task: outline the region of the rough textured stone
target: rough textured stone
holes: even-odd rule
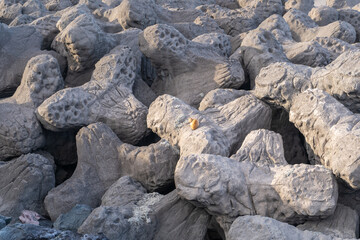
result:
[[[256,28],[258,24],[258,20],[255,15],[254,9],[245,8],[235,9],[231,10],[227,8],[216,5],[202,5],[197,8],[207,15],[215,20],[218,25],[223,29],[225,33],[231,36],[235,36],[239,34]]]
[[[146,194],[146,190],[139,182],[128,176],[123,176],[113,184],[109,188],[102,197],[101,202],[101,206],[125,206],[133,203],[138,201]]]
[[[290,119],[305,137],[306,141],[311,147],[316,155],[319,156],[323,165],[332,170],[333,174],[342,179],[351,187],[355,189],[360,189],[360,180],[359,176],[360,166],[358,162],[360,154],[359,144],[360,142],[359,125],[360,119],[358,115],[354,114],[334,98],[323,91],[316,89],[308,89],[293,99],[293,103],[290,109]]]
[[[90,214],[92,212],[92,208],[89,206],[81,204],[78,204],[68,212],[59,216],[54,223],[54,228],[58,230],[67,230],[76,232],[77,230],[82,224]]]
[[[266,130],[270,125],[270,119],[271,109],[266,105],[256,99],[253,95],[241,90],[217,89],[208,93],[200,103],[199,110],[214,121],[222,130],[229,141],[230,141],[231,147],[230,151],[233,153],[238,149],[239,149],[246,135],[253,130],[265,128]]]
[[[248,33],[242,42],[241,46],[244,63],[250,78],[250,86],[253,87],[254,85],[254,80],[262,68],[267,66],[272,63],[277,62],[287,62],[288,60],[284,53],[283,49],[281,44],[277,41],[272,33],[264,29],[258,28]]]
[[[360,91],[358,82],[359,80],[356,60],[360,55],[360,51],[356,50],[354,51],[348,51],[339,56],[338,58],[326,67],[313,69],[305,66],[285,63],[278,63],[272,64],[267,67],[262,69],[255,81],[255,87],[254,94],[258,97],[276,105],[281,106],[288,110],[292,102],[292,98],[297,94],[309,88],[317,88],[326,91],[342,103],[351,110],[355,112],[359,112],[359,100],[358,96]]]
[[[37,119],[33,108],[31,108],[11,102],[0,102],[0,160],[4,160],[9,158],[18,156],[22,154],[26,154],[43,146],[45,140],[41,126]]]
[[[113,186],[114,190],[109,192],[104,195],[105,191],[117,180],[122,176],[130,175],[135,179],[139,181],[150,191],[167,189],[173,182],[174,171],[176,163],[178,159],[178,151],[167,142],[163,140],[145,147],[135,147],[129,144],[122,143],[111,129],[103,123],[96,123],[83,128],[78,132],[77,138],[78,165],[72,177],[51,191],[45,199],[45,203],[51,218],[56,219],[59,214],[67,212],[78,203],[85,204],[95,207],[99,205],[102,195],[104,202],[116,202],[118,198],[110,199],[116,193],[111,193],[112,191],[117,192],[118,187]],[[59,196],[67,196],[62,198],[58,200]],[[120,183],[114,185],[122,184],[123,180]]]
[[[276,220],[271,218],[259,216],[243,216],[237,218],[231,226],[227,239],[231,240],[252,239],[256,240],[265,239],[292,239],[297,240],[308,239],[331,240],[341,240],[338,238],[330,236],[317,232],[306,231],[302,231],[293,226]]]
[[[73,6],[73,4],[78,2],[79,1],[69,0],[46,0],[44,1],[46,9],[50,11],[59,11],[69,7]]]
[[[282,16],[274,14],[265,20],[259,25],[258,29],[263,29],[271,32],[277,41],[282,44],[282,48],[287,58],[293,63],[305,65],[315,67],[328,65],[327,64],[331,61],[335,59],[336,53],[332,53],[337,49],[329,49],[330,47],[326,47],[326,44],[321,44],[314,40],[306,42],[295,42],[292,38],[290,29],[284,18]]]
[[[337,9],[353,7],[354,6],[359,2],[355,0],[326,0],[326,5]]]
[[[42,53],[40,49],[43,40],[41,34],[37,32],[35,27],[27,26],[8,27],[7,25],[0,23],[0,45],[1,49],[0,64],[0,93],[5,90],[18,87],[19,84],[26,65],[29,59],[33,57]]]
[[[149,107],[151,103],[155,100],[157,96],[149,86],[146,82],[139,77],[138,76],[135,80],[132,90],[135,97],[137,99],[147,107]]]
[[[21,84],[11,98],[14,99],[17,104],[25,104],[32,107],[37,107],[46,99],[59,90],[63,88],[64,85],[62,75],[61,77],[60,68],[58,62],[54,57],[48,54],[43,54],[32,58],[29,60],[25,68],[21,82]]]
[[[285,20],[282,16],[277,14],[273,14],[262,22],[258,27],[258,29],[263,29],[271,32],[277,41],[282,44],[291,43],[293,43],[293,41],[291,33],[289,26]]]
[[[20,157],[0,166],[0,173],[1,179],[0,187],[1,191],[0,206],[0,214],[13,217],[13,219],[17,219],[20,215],[22,210],[31,210],[39,213],[45,215],[46,213],[44,208],[43,201],[47,193],[55,186],[54,163],[50,160],[38,154],[27,154]]]
[[[277,14],[282,15],[284,10],[283,6],[282,1],[276,0],[254,0],[250,1],[242,0],[238,0],[240,7],[245,8],[246,11],[253,12],[256,17],[257,22],[259,23],[261,22],[273,14]]]
[[[356,4],[356,5],[351,8],[358,11],[360,10],[360,3],[358,4]]]
[[[119,6],[115,10],[117,13],[117,19],[124,29],[134,27],[144,29],[149,26],[153,25],[157,23],[168,23],[187,22],[191,22],[193,21],[202,14],[199,10],[193,9],[180,9],[176,11],[164,8],[156,4],[155,0],[123,0]],[[142,18],[145,14],[146,19]]]
[[[193,42],[197,42],[210,46],[214,47],[220,55],[222,55],[225,57],[229,57],[231,53],[231,45],[230,38],[229,36],[225,34],[215,33],[210,33],[208,34],[204,34],[192,39]]]
[[[23,4],[22,13],[25,14],[31,15],[33,16],[40,17],[44,16],[47,12],[47,10],[43,4],[42,1],[38,0],[28,0]]]
[[[199,6],[198,8],[216,21],[221,28],[224,29],[225,33],[231,36],[235,36],[241,33],[254,29],[264,20],[273,14],[283,14],[283,6],[281,1],[275,0],[255,0],[253,1],[238,1],[241,8],[236,9],[232,10],[215,5],[207,5]]]
[[[20,15],[18,15],[15,19],[10,22],[9,26],[16,26],[28,24],[34,21],[35,19],[36,21],[36,17],[35,16],[31,16],[22,14]]]
[[[68,212],[77,204],[85,204],[96,208],[100,203],[101,197],[105,192],[120,176],[121,161],[118,160],[116,147],[122,143],[111,130],[103,124],[94,124],[87,127],[82,128],[78,133],[76,137],[78,160],[77,166],[71,178],[66,181],[49,192],[45,199],[45,206],[52,220],[55,221],[60,214]]]
[[[22,14],[22,5],[13,1],[8,0],[4,0],[0,2],[0,7],[1,11],[0,16],[0,22],[7,24],[10,24],[17,16]]]
[[[157,193],[151,193],[149,194],[144,194],[140,200],[124,206],[111,206],[113,207],[105,206],[101,206],[95,209],[80,227],[78,231],[80,233],[94,233],[92,234],[103,233],[109,240],[144,239],[152,239],[155,229],[156,223],[149,215],[152,205],[157,204],[163,196]]]
[[[308,14],[310,10],[314,7],[314,0],[289,0],[285,2],[285,10],[287,11],[291,9],[296,9],[302,11],[307,14]]]
[[[0,231],[0,240],[8,240],[31,239],[54,240],[84,240],[82,239],[91,240],[108,240],[105,236],[86,234],[83,235],[77,234],[70,231],[59,231],[51,228],[29,224],[21,224],[17,223],[17,224],[7,226]]]
[[[146,28],[139,38],[140,49],[146,56],[150,58],[152,63],[157,67],[158,77],[152,85],[152,88],[156,94],[170,94],[179,98],[185,102],[193,106],[197,106],[206,93],[216,88],[239,88],[244,82],[244,73],[240,62],[228,59],[219,55],[215,49],[206,45],[187,40],[184,36],[175,29],[167,25],[158,24],[153,26]]]
[[[157,203],[152,206],[152,212],[150,213],[154,218],[156,222],[156,230],[153,239],[163,240],[171,239],[188,240],[186,239],[200,240],[204,239],[210,220],[210,216],[204,209],[198,208],[186,200],[180,198],[175,189],[174,191],[166,195]]]
[[[297,226],[297,228],[304,231],[305,230],[324,233],[324,234],[343,239],[348,238],[359,238],[359,217],[356,211],[352,209],[341,204],[338,204],[336,209],[333,215],[323,220],[317,221],[308,221],[303,224]]]
[[[202,15],[198,17],[192,22],[182,22],[170,24],[169,23],[165,23],[172,26],[175,28],[188,39],[192,39],[198,36],[205,34],[214,33],[218,33],[223,34],[224,30],[220,28],[215,20],[208,16],[204,16]]]
[[[119,158],[122,159],[121,164],[121,176],[128,175],[141,182],[146,189],[150,191],[158,191],[166,189],[173,184],[173,178],[176,165],[179,158],[179,151],[175,148],[171,146],[169,142],[165,140],[162,140],[157,143],[144,147],[136,147],[129,144],[122,144],[118,149]]]
[[[243,91],[227,90],[223,90],[219,89],[209,93],[200,105],[201,112],[189,106],[180,100],[169,95],[163,95],[159,97],[151,104],[147,120],[149,129],[150,128],[161,137],[167,140],[173,145],[179,146],[181,155],[185,155],[193,153],[210,153],[225,156],[229,156],[231,152],[235,152],[241,144],[248,132],[256,129],[269,127],[271,111],[268,107],[259,101],[254,97]],[[198,119],[199,127],[194,130],[190,129],[188,118]],[[249,115],[244,115],[245,111]]]
[[[354,50],[358,49],[354,46],[348,43],[337,38],[327,37],[318,37],[313,40],[315,41],[322,46],[322,47],[327,49],[331,55],[329,60],[332,62],[334,60],[343,53],[349,50]]]
[[[184,2],[174,1],[171,3],[161,4],[161,2],[152,0],[133,0],[129,1],[127,0],[122,2],[119,6],[104,12],[103,16],[112,22],[118,21],[124,29],[126,29],[134,27],[142,29],[155,24],[168,24],[174,27],[185,36],[190,39],[194,38],[197,36],[208,33],[215,32],[223,33],[223,31],[213,19],[205,15],[200,11],[194,7],[201,4],[196,4],[191,8],[192,3],[188,1]],[[186,7],[181,7],[169,6],[173,3],[178,5],[181,4],[186,4]],[[146,20],[142,17],[142,16],[146,16]],[[130,11],[133,14],[129,14]]]
[[[102,0],[102,2],[106,4],[110,7],[113,8],[119,5],[121,5],[119,4],[123,1],[121,0]]]
[[[59,66],[56,59],[50,55],[39,55],[30,59],[26,66],[21,83],[15,93],[12,97],[0,100],[0,124],[1,128],[0,133],[0,160],[21,155],[21,154],[28,153],[41,147],[44,145],[44,135],[40,123],[38,122],[34,113],[34,108],[41,104],[44,100],[63,87],[63,80],[59,70]]]
[[[67,58],[69,71],[79,72],[91,67],[94,64],[107,53],[116,45],[115,40],[113,37],[103,31],[96,22],[94,18],[87,14],[82,14],[76,18],[63,30],[57,35],[52,43],[51,47],[61,54],[63,56]],[[82,36],[88,36],[85,38]]]
[[[117,7],[110,9],[103,14],[105,18],[112,22],[117,21],[126,29],[133,27],[144,29],[149,26],[153,25],[157,23],[162,24],[167,24],[173,26],[185,36],[190,39],[194,38],[197,36],[208,33],[215,32],[223,33],[223,31],[214,20],[206,16],[199,10],[189,7],[192,4],[188,1],[186,1],[186,8],[171,7],[165,6],[160,6],[158,1],[150,0],[133,0],[129,1],[124,1]],[[178,1],[174,1],[175,4],[182,4]],[[146,16],[146,21],[145,19],[141,16]],[[130,11],[134,14],[129,14]]]
[[[357,113],[360,112],[360,73],[358,69],[359,68],[360,50],[355,50],[353,51],[347,51],[342,54],[337,58],[330,64],[324,68],[318,69],[312,74],[311,79],[312,84],[317,88],[325,91],[337,99],[348,108],[352,111]]]
[[[52,41],[53,41],[55,37],[59,32],[58,27],[57,29],[56,24],[60,18],[58,16],[52,15],[48,15],[37,19],[33,21],[28,25],[33,26],[42,34],[43,38],[42,49],[50,49]]]
[[[319,6],[321,7],[312,8],[310,12],[308,14],[311,19],[318,25],[321,26],[325,26],[329,24],[338,20],[339,20],[339,14],[337,10],[331,7],[327,6]]]
[[[322,47],[320,44],[313,40],[308,42],[301,42],[292,44],[284,45],[284,49],[286,56],[291,62],[296,64],[300,64],[313,67],[320,67],[328,65],[332,59],[331,60],[332,55],[328,49]]]
[[[284,152],[283,143],[281,135],[271,131],[263,129],[255,130],[249,133],[244,140],[242,145],[240,149],[235,154],[231,156],[231,158],[240,162],[244,161],[248,161],[253,163],[256,165],[286,165],[288,164],[284,156]]]
[[[181,157],[177,165],[175,173],[175,181],[178,194],[188,200],[195,201],[213,214],[226,216],[232,218],[242,215],[257,215],[268,216],[285,222],[298,223],[308,218],[317,218],[330,216],[335,210],[338,194],[336,181],[330,171],[319,165],[314,166],[301,164],[297,165],[273,166],[257,166],[247,161],[241,162],[220,156],[204,154],[193,154],[185,157]]]
[[[356,39],[356,32],[353,26],[347,22],[341,21],[336,21],[329,24],[325,26],[319,26],[307,15],[301,11],[294,9],[290,9],[284,16],[284,18],[289,25],[291,30],[292,36],[295,41],[310,41],[317,37],[333,37],[338,38],[349,43],[354,43]]]
[[[145,135],[146,129],[146,121],[147,107],[137,100],[132,93],[131,88],[134,82],[135,76],[135,58],[130,48],[121,45],[116,51],[105,56],[97,63],[90,82],[78,87],[65,89],[56,93],[41,104],[37,110],[37,115],[39,119],[43,124],[45,128],[58,131],[82,126],[97,122],[103,122],[109,125],[123,141],[131,143],[136,143]]]
[[[352,9],[339,9],[338,12],[339,16],[339,20],[347,22],[351,24],[354,28],[356,32],[357,36],[357,41],[359,41],[360,35],[360,12],[356,10]]]
[[[288,111],[292,102],[294,95],[307,89],[312,87],[311,81],[309,80],[313,71],[311,67],[301,65],[297,65],[289,63],[274,63],[262,69],[255,80],[255,88],[253,92],[255,96],[266,101],[266,102],[276,106],[280,106],[284,108]]]

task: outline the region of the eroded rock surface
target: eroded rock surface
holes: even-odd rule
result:
[[[78,164],[71,178],[66,181],[49,192],[45,199],[45,206],[52,220],[55,221],[60,214],[69,212],[76,204],[86,204],[92,207],[98,206],[102,196],[105,192],[116,180],[120,178],[120,172],[121,164],[117,157],[117,145],[121,143],[114,133],[107,127],[101,124],[95,124],[81,129],[76,136],[77,146]]]
[[[306,231],[302,231],[293,226],[276,220],[268,217],[256,216],[244,216],[236,219],[230,229],[228,236],[228,240],[253,239],[294,239],[298,240],[305,239],[313,239],[332,240],[339,239],[341,238],[334,237],[317,232]]]
[[[331,170],[338,177],[344,180],[350,186],[355,189],[359,189],[360,185],[358,174],[360,167],[358,161],[360,156],[358,147],[359,143],[359,116],[353,113],[335,99],[328,94],[321,90],[315,89],[310,89],[296,96],[293,104],[290,109],[290,119],[305,137],[307,143],[309,143],[315,154],[320,157],[322,164]]]
[[[0,204],[0,214],[12,217],[15,221],[20,215],[22,210],[29,210],[37,212],[45,216],[46,213],[43,202],[46,195],[55,185],[54,165],[53,161],[38,154],[27,154],[15,159],[0,166],[0,173],[2,180],[0,184],[1,193]]]
[[[28,26],[21,26],[9,28],[6,24],[0,23],[0,31],[1,35],[0,40],[1,51],[0,62],[0,92],[7,91],[17,88],[21,82],[21,78],[28,60],[33,57],[42,53],[40,49],[42,42],[42,35],[36,31],[36,28]]]
[[[41,147],[45,144],[45,139],[41,125],[38,121],[34,112],[36,107],[40,105],[44,100],[63,87],[63,81],[57,60],[50,55],[39,55],[30,59],[27,64],[22,79],[21,84],[17,89],[15,93],[12,97],[0,100],[0,160],[18,156],[22,154],[28,153]]]
[[[330,171],[322,166],[298,165],[270,166],[257,166],[247,161],[241,162],[221,156],[202,154],[193,154],[185,157],[181,157],[175,170],[175,181],[178,194],[188,200],[196,201],[214,215],[223,215],[232,218],[243,215],[257,215],[268,216],[283,221],[293,223],[300,222],[308,218],[317,218],[329,216],[335,211],[338,193],[336,182]]]
[[[140,49],[151,61],[157,67],[158,77],[152,85],[152,89],[158,94],[169,94],[177,97],[181,99],[185,102],[193,106],[197,106],[206,93],[214,89],[219,88],[238,88],[245,82],[244,73],[240,62],[234,60],[230,60],[218,54],[218,50],[208,45],[188,40],[174,28],[163,24],[156,24],[156,25],[146,28],[139,38]],[[223,49],[225,45],[223,42]]]
[[[248,161],[255,164],[264,165],[287,165],[284,155],[283,143],[281,135],[271,131],[263,129],[255,130],[249,133],[246,137],[241,147],[231,158],[240,162],[244,161]]]
[[[340,55],[335,61],[323,68],[310,68],[305,66],[285,63],[275,63],[263,68],[255,80],[255,87],[254,94],[261,99],[266,99],[266,101],[288,109],[292,102],[292,98],[301,92],[309,88],[317,88],[327,92],[337,99],[351,110],[355,112],[359,112],[358,94],[359,96],[359,81],[357,67],[357,60],[360,53],[357,49],[353,51],[348,51]],[[350,64],[351,59],[355,60],[354,64]]]
[[[324,233],[324,234],[344,239],[347,238],[351,239],[358,238],[359,232],[359,217],[356,211],[352,209],[341,204],[338,204],[336,209],[333,215],[328,218],[318,221],[308,221],[303,224],[297,226],[298,229],[305,231],[305,230]]]
[[[91,81],[79,87],[73,88],[68,88],[58,92],[46,100],[37,110],[37,115],[39,119],[43,124],[45,128],[52,130],[64,130],[79,127],[100,121],[108,124],[123,141],[131,143],[136,143],[145,135],[147,107],[135,98],[131,90],[135,77],[135,58],[130,47],[123,46],[118,48],[112,53],[102,58],[96,65]]]
[[[222,90],[218,89],[209,93],[200,104],[200,111],[193,108],[176,98],[169,95],[163,95],[157,98],[152,104],[149,109],[149,113],[147,118],[148,126],[161,137],[167,140],[173,145],[179,146],[181,155],[187,155],[193,153],[206,153],[227,156],[236,151],[241,144],[247,133],[253,130],[261,128],[269,128],[271,113],[270,108],[259,101],[252,95],[243,91],[229,90]],[[189,124],[189,118],[197,119],[199,123],[199,127],[193,131]],[[244,111],[250,114],[243,116]]]
[[[301,11],[294,9],[290,9],[284,16],[284,18],[289,25],[291,30],[292,36],[295,41],[308,41],[312,40],[317,37],[333,37],[338,38],[349,43],[354,43],[356,39],[356,32],[353,26],[347,22],[341,21],[336,21],[329,24],[325,26],[319,26],[307,15]]]

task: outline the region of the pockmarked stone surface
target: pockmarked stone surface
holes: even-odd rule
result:
[[[216,154],[224,156],[228,156],[239,148],[247,133],[253,130],[263,128],[269,128],[271,116],[271,112],[270,108],[261,102],[252,95],[243,91],[220,89],[208,93],[200,104],[200,111],[186,104],[179,99],[168,95],[163,95],[159,97],[151,104],[147,118],[148,127],[150,128],[161,137],[169,141],[171,144],[180,148],[180,154],[184,156],[193,153],[203,153]],[[199,123],[199,128],[192,130],[189,124],[189,118],[197,119]]]
[[[175,181],[178,194],[188,200],[196,202],[213,214],[226,216],[232,218],[244,215],[259,215],[266,216],[290,223],[298,223],[310,218],[323,218],[332,215],[335,211],[338,194],[337,185],[331,172],[322,166],[313,166],[302,164],[298,165],[258,166],[248,161],[239,162],[235,160],[215,155],[205,154],[193,154],[180,158],[175,171]]]
[[[21,214],[21,210],[29,210],[37,212],[42,215],[46,214],[43,201],[47,194],[55,185],[54,162],[38,154],[27,154],[15,159],[0,166],[0,175],[2,180],[0,183],[0,215],[10,216],[15,221]]]

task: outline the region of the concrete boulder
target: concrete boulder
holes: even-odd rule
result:
[[[10,24],[18,15],[21,15],[22,11],[22,4],[18,3],[9,0],[5,0],[0,2],[0,9],[2,9],[0,16],[0,21],[6,24]]]
[[[67,58],[69,71],[80,72],[91,67],[102,57],[109,52],[112,48],[116,46],[115,39],[113,38],[102,30],[91,15],[83,14],[76,18],[63,30],[57,35],[52,43],[51,47],[61,54],[63,56]],[[89,36],[84,39],[83,36]]]
[[[199,6],[198,9],[205,13],[216,21],[221,28],[224,29],[225,33],[231,36],[235,36],[241,33],[254,29],[264,20],[268,17],[273,14],[283,14],[283,10],[284,10],[282,2],[277,0],[257,0],[253,1],[238,1],[241,8],[234,9],[230,9],[216,5],[207,5]]]
[[[41,104],[44,100],[63,87],[63,81],[57,60],[50,55],[40,55],[30,59],[27,64],[22,79],[21,84],[12,97],[0,100],[0,125],[2,130],[0,133],[0,160],[2,160],[30,152],[43,146],[45,139],[41,125],[34,113],[35,108]]]
[[[83,233],[88,232],[102,232],[110,239],[132,239],[136,237],[138,239],[167,239],[170,237],[174,237],[178,239],[203,239],[210,221],[210,216],[202,209],[197,208],[193,205],[185,200],[181,199],[175,190],[164,196],[155,193],[147,194],[145,188],[142,187],[140,183],[127,176],[121,178],[109,188],[107,192],[103,195],[101,206],[93,211],[78,231]]]
[[[272,63],[279,62],[287,62],[289,61],[284,53],[282,45],[277,41],[272,33],[268,31],[261,28],[258,28],[248,33],[242,42],[241,47],[244,64],[249,75],[250,81],[250,86],[253,87],[254,85],[254,80],[262,68],[267,66]]]
[[[314,5],[314,0],[289,0],[285,2],[285,10],[296,9],[302,11],[307,14],[309,13],[309,11],[313,9]]]
[[[360,166],[357,161],[360,155],[358,145],[360,140],[359,135],[359,129],[357,126],[360,119],[358,115],[354,114],[343,105],[324,91],[316,89],[309,89],[293,99],[293,104],[290,109],[290,119],[305,137],[307,143],[309,143],[315,154],[320,157],[321,164],[333,171],[334,175],[342,179],[351,187],[355,189],[360,189],[360,180],[359,176]]]
[[[81,235],[70,231],[60,231],[52,228],[30,224],[25,224],[17,223],[15,224],[9,225],[1,230],[0,231],[0,239],[3,240],[32,239],[36,239],[51,240],[56,239],[63,240],[67,239],[78,240],[84,239],[93,240],[109,240],[102,235],[98,235],[88,234]]]
[[[231,240],[250,239],[258,240],[263,239],[292,239],[296,240],[307,239],[314,239],[331,240],[340,239],[340,238],[329,236],[322,233],[309,231],[302,231],[293,226],[276,220],[268,217],[256,216],[244,216],[236,219],[230,229],[227,239]]]
[[[78,204],[68,212],[59,216],[54,223],[54,228],[58,230],[63,230],[61,231],[67,230],[76,232],[77,230],[90,214],[92,212],[92,208],[86,205],[80,204]]]
[[[248,161],[253,163],[256,165],[288,165],[287,161],[285,159],[284,152],[283,143],[281,135],[271,131],[263,129],[255,130],[249,133],[246,137],[241,147],[231,158],[240,162],[244,161]]]
[[[86,204],[92,207],[96,207],[100,205],[101,199],[110,186],[117,181],[120,177],[128,175],[139,181],[149,190],[167,189],[172,184],[175,165],[178,159],[178,153],[170,144],[163,141],[156,143],[146,147],[136,147],[122,142],[109,127],[102,123],[96,123],[83,128],[77,134],[76,139],[78,158],[78,164],[71,178],[58,186],[49,193],[45,200],[46,207],[52,220],[56,219],[61,213],[65,213],[69,211],[77,204]],[[106,157],[103,153],[106,152]]]
[[[160,141],[145,147],[138,147],[127,144],[121,145],[118,149],[118,154],[122,164],[121,169],[121,176],[127,175],[131,176],[140,182],[151,192],[165,190],[173,184],[173,177],[177,161],[179,158],[179,153],[177,149],[171,146],[169,142],[165,140],[160,140]]]
[[[149,214],[153,205],[160,201],[163,196],[157,193],[152,193],[148,194],[144,194],[139,200],[130,203],[124,206],[101,206],[93,210],[93,211],[77,231],[80,233],[94,233],[92,234],[103,233],[109,240],[136,239],[149,239],[154,233],[156,223],[152,220]]]
[[[158,74],[157,78],[152,85],[154,92],[159,95],[164,94],[170,94],[179,98],[193,106],[197,106],[205,94],[210,91],[217,88],[239,88],[244,82],[244,72],[239,61],[230,60],[218,54],[217,50],[204,44],[190,41],[175,29],[167,25],[159,24],[146,28],[143,33],[139,36],[140,49],[151,61],[156,67]]]
[[[339,14],[337,10],[331,7],[327,6],[322,6],[314,8],[308,13],[308,14],[311,19],[318,25],[321,26],[325,26],[329,24],[338,20],[339,20]]]
[[[159,97],[151,104],[147,118],[148,127],[161,137],[169,141],[171,144],[180,148],[180,155],[183,156],[193,153],[209,153],[227,156],[236,151],[241,144],[247,133],[253,130],[261,128],[268,128],[270,124],[270,120],[271,112],[270,108],[259,101],[250,94],[242,91],[219,89],[209,93],[200,104],[200,111],[193,108],[176,98],[169,95],[163,95]],[[189,118],[197,119],[199,127],[192,130],[189,124]],[[245,111],[248,115],[242,115]]]
[[[263,68],[255,80],[255,85],[254,94],[261,99],[266,99],[267,102],[283,107],[288,110],[292,102],[292,98],[299,93],[311,88],[317,88],[326,91],[347,107],[354,112],[359,112],[359,100],[356,96],[359,94],[358,83],[359,79],[357,75],[357,61],[350,65],[350,61],[357,59],[360,52],[357,50],[344,52],[330,64],[322,68],[312,68],[300,65],[284,63],[275,63]]]
[[[47,129],[58,131],[79,127],[100,121],[108,124],[123,141],[131,143],[136,143],[145,135],[146,129],[146,121],[147,107],[135,98],[131,90],[136,74],[135,70],[136,66],[136,61],[131,49],[125,46],[121,46],[114,51],[105,56],[96,64],[96,68],[92,75],[91,81],[79,87],[65,89],[56,93],[41,104],[37,110],[37,115],[39,119]]]
[[[353,26],[347,22],[341,21],[336,21],[329,24],[325,26],[318,26],[309,16],[304,13],[300,11],[295,9],[290,9],[284,16],[284,18],[289,25],[291,30],[292,36],[295,41],[310,41],[317,37],[333,37],[338,38],[349,43],[354,43],[356,39],[356,32]]]
[[[178,1],[175,1],[171,3],[161,4],[161,2],[152,0],[133,0],[129,1],[128,0],[120,2],[122,3],[114,8],[104,12],[103,16],[111,22],[117,21],[125,29],[134,28],[145,29],[145,28],[155,24],[167,24],[172,26],[175,28],[185,36],[191,39],[203,34],[214,32],[222,33],[223,31],[214,20],[207,16],[195,7],[202,4],[197,4],[195,3],[193,8],[189,7],[192,3],[188,1],[182,3]],[[184,3],[185,7],[179,8],[175,7],[175,9],[171,8],[172,3],[179,5]],[[141,17],[146,15],[146,21]],[[129,14],[130,11],[133,14]]]
[[[121,143],[114,133],[107,127],[101,125],[90,125],[89,127],[83,128],[79,131],[76,137],[77,144],[78,162],[75,171],[71,177],[66,181],[50,191],[45,198],[45,206],[52,220],[55,221],[59,215],[69,212],[76,204],[85,204],[96,208],[100,203],[101,197],[106,191],[116,180],[120,178],[120,170],[121,164],[117,156],[116,146]]]
[[[306,231],[320,232],[324,234],[343,239],[349,238],[350,239],[359,238],[359,217],[356,211],[352,209],[341,204],[338,204],[336,209],[333,215],[328,218],[322,220],[316,221],[308,221],[303,224],[298,225],[297,228],[303,231],[308,230]]]
[[[36,28],[28,26],[19,26],[10,28],[5,24],[0,23],[0,32],[1,34],[0,41],[2,52],[0,59],[0,93],[7,91],[13,92],[19,85],[21,81],[21,78],[28,60],[35,56],[43,53],[40,49],[43,41],[42,36],[39,32],[36,31]]]
[[[54,169],[55,167],[53,161],[38,154],[27,154],[15,159],[0,166],[0,171],[2,179],[0,184],[1,188],[0,210],[0,214],[12,217],[14,222],[20,215],[22,210],[29,210],[37,212],[42,215],[46,215],[46,213],[43,202],[45,197],[50,190],[55,187],[55,178]]]
[[[205,208],[214,215],[222,215],[234,219],[239,216],[246,215],[259,215],[271,217],[281,221],[292,223],[300,223],[306,219],[323,218],[332,215],[335,210],[338,195],[337,184],[331,172],[322,166],[313,166],[302,164],[298,165],[258,166],[248,161],[239,162],[235,160],[215,155],[203,154],[192,154],[185,157],[181,157],[177,165],[175,173],[175,181],[177,189],[179,195]]]
[[[340,9],[338,10],[339,16],[339,20],[347,22],[351,24],[354,28],[356,32],[357,36],[357,42],[359,39],[360,35],[360,21],[359,23],[360,16],[360,12],[356,10],[352,9]]]

